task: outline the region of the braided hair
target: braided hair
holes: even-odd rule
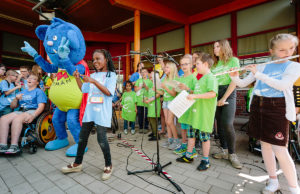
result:
[[[112,59],[110,52],[105,49],[96,49],[93,53],[93,54],[96,53],[102,53],[105,59],[106,59],[107,65],[107,73],[106,77],[110,77],[110,72],[115,72],[115,69]],[[96,72],[98,71],[95,68]]]

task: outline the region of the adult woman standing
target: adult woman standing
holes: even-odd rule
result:
[[[222,151],[213,155],[214,158],[219,159],[229,159],[231,163],[234,168],[241,169],[242,167],[235,152],[235,130],[233,124],[235,115],[236,107],[236,83],[232,82],[230,77],[227,73],[226,75],[217,76],[219,86],[218,91],[219,91],[216,115],[218,133],[220,140]],[[221,40],[214,43],[214,55],[216,59],[216,63],[212,70],[214,74],[228,70],[232,68],[239,67],[239,60],[235,57],[233,57],[233,53],[229,43],[227,40]]]

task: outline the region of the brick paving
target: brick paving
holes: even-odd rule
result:
[[[74,194],[79,193],[102,193],[111,194],[116,193],[136,194],[153,193],[157,194],[170,193],[147,183],[149,182],[153,183],[177,193],[174,187],[167,181],[152,173],[144,173],[140,175],[146,182],[133,175],[127,175],[126,166],[127,157],[132,152],[129,148],[117,146],[121,141],[117,139],[113,140],[110,145],[114,170],[112,177],[106,181],[101,181],[101,175],[103,171],[104,163],[103,155],[97,142],[96,135],[91,135],[88,143],[89,151],[85,154],[82,172],[65,175],[60,172],[60,168],[75,160],[64,155],[67,148],[56,151],[46,151],[42,148],[39,148],[36,154],[31,155],[25,149],[22,155],[16,157],[0,156],[0,194],[13,193],[45,193],[49,194],[70,193]],[[200,194],[205,193],[220,194],[233,193],[238,194],[251,193],[259,193],[265,184],[266,174],[260,167],[264,168],[261,157],[249,152],[247,148],[248,137],[244,132],[237,130],[237,152],[240,159],[244,164],[243,169],[239,170],[232,168],[228,161],[222,160],[216,160],[210,157],[211,168],[203,173],[196,170],[197,165],[199,165],[201,157],[196,158],[192,164],[186,164],[178,163],[174,160],[178,157],[169,150],[165,148],[160,148],[160,155],[162,164],[172,161],[171,165],[165,168],[175,182],[183,189],[185,193],[191,193]],[[151,165],[135,152],[131,155],[127,169],[131,170],[136,170],[151,169]],[[148,136],[144,135],[143,149],[151,159],[156,151],[156,142],[147,142]],[[142,134],[128,135],[121,134],[128,142],[140,149],[141,142],[142,138]],[[283,174],[279,174],[279,179],[283,193],[289,193],[286,181]],[[219,149],[216,142],[212,140],[212,146],[211,153],[215,153]],[[240,129],[240,125],[246,120],[240,119],[236,119],[236,129]],[[296,164],[297,172],[300,170],[300,165]],[[110,132],[107,136],[114,136]],[[71,137],[69,142],[73,143]]]

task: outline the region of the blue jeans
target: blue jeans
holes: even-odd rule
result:
[[[133,131],[135,128],[135,122],[124,120],[124,130],[127,130],[128,128],[128,123],[129,121],[129,125]]]
[[[141,106],[137,106],[137,112],[139,127],[139,129],[147,129],[149,128],[149,124],[147,116],[148,114],[148,108],[146,107]]]

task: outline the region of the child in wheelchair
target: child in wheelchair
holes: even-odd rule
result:
[[[42,113],[47,102],[47,98],[45,94],[38,86],[40,82],[40,78],[34,74],[30,74],[28,81],[28,88],[18,93],[9,106],[13,109],[20,107],[19,110],[8,114],[0,118],[0,154],[16,154],[20,152],[20,149],[18,144],[20,135],[22,131],[23,124],[30,124],[36,117]],[[11,137],[10,146],[8,146],[8,137],[10,131]]]

